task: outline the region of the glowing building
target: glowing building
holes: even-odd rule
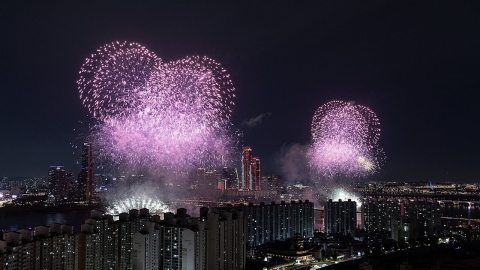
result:
[[[244,146],[242,156],[242,179],[239,188],[246,190],[260,190],[260,158],[252,156],[252,150],[250,146]]]

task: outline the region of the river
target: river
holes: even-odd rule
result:
[[[80,226],[84,223],[86,219],[90,218],[90,211],[86,211],[84,212],[73,212],[51,213],[35,213],[26,215],[10,216],[0,216],[0,229],[3,229],[11,231],[15,231],[19,229],[26,228],[32,229],[37,226],[44,225],[48,225],[53,223],[68,224],[73,225],[75,233],[80,231]]]

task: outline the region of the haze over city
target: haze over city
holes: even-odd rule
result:
[[[77,86],[80,68],[86,59],[101,46],[116,41],[138,42],[167,62],[195,55],[206,56],[219,62],[228,73],[235,89],[235,105],[231,114],[233,125],[242,133],[240,145],[249,145],[262,161],[262,173],[283,173],[279,159],[286,150],[311,143],[310,124],[317,108],[332,100],[351,101],[369,108],[376,114],[380,122],[381,135],[378,143],[387,156],[378,173],[368,179],[391,181],[434,181],[471,182],[478,181],[479,125],[479,70],[478,2],[428,2],[374,3],[272,2],[249,2],[234,3],[214,2],[189,4],[182,2],[137,4],[131,3],[32,3],[28,5],[11,2],[1,10],[1,28],[5,41],[0,52],[2,96],[0,100],[1,139],[4,145],[0,159],[2,176],[45,176],[50,165],[64,165],[69,171],[78,172],[80,156],[71,146],[80,145],[93,119],[79,97]]]
[[[480,3],[476,1],[217,1],[156,1],[145,2],[131,1],[9,1],[0,7],[0,90],[0,128],[0,269],[189,269],[261,270],[371,269],[472,269],[480,264],[480,93]]]

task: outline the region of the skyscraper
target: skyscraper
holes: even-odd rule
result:
[[[252,155],[252,149],[248,146],[244,146],[242,156],[242,179],[239,188],[244,189],[249,189],[249,184],[251,176],[250,163],[251,163]]]
[[[252,158],[251,167],[252,181],[252,185],[251,189],[254,190],[260,190],[260,160],[258,157],[254,157]]]
[[[349,199],[346,201],[339,200],[334,202],[330,199],[325,205],[325,233],[328,234],[336,234],[334,233],[346,234],[350,233],[353,234],[356,228],[357,219],[356,218],[356,202]]]
[[[84,143],[82,146],[82,166],[78,181],[79,185],[80,197],[84,200],[89,200],[93,199],[94,195],[95,187],[94,174],[93,145],[90,143]]]
[[[63,199],[68,196],[68,186],[67,181],[66,172],[63,166],[50,166],[48,173],[48,185],[51,198],[55,200],[56,201]]]
[[[252,156],[252,150],[250,146],[244,146],[242,156],[242,179],[239,188],[246,190],[260,190],[260,158]]]

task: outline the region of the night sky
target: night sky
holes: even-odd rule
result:
[[[141,4],[137,1],[75,1],[10,1],[0,6],[0,125],[1,131],[0,176],[46,176],[49,165],[63,165],[71,172],[78,173],[78,153],[74,155],[70,144],[81,144],[81,131],[91,119],[79,98],[76,82],[79,70],[85,59],[99,47],[113,41],[130,41],[140,43],[166,61],[181,59],[189,55],[206,55],[220,62],[231,75],[237,94],[233,122],[244,133],[243,140],[261,160],[263,173],[279,172],[276,160],[282,147],[309,143],[311,118],[318,107],[331,100],[355,101],[372,109],[381,121],[382,132],[379,143],[387,155],[386,164],[373,179],[388,181],[437,181],[472,182],[480,179],[480,1],[377,1],[371,4],[360,1],[200,1],[145,1]],[[251,127],[242,123],[261,114],[265,116],[261,124]]]

